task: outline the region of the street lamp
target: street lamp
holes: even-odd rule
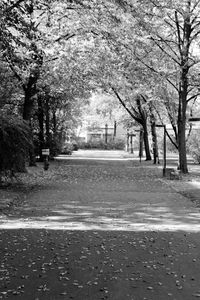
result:
[[[163,175],[165,178],[166,174],[166,125],[154,125],[157,127],[163,127],[164,131],[163,144]]]

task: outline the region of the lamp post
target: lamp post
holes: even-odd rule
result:
[[[157,127],[162,127],[164,130],[163,145],[163,177],[167,176],[166,175],[166,125],[154,125]]]

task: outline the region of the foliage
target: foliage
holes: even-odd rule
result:
[[[30,141],[30,129],[26,122],[20,119],[15,116],[8,116],[2,115],[0,118],[0,163],[1,161],[0,168],[0,172],[12,171],[13,175],[17,171],[25,171],[25,158],[27,157],[28,151],[32,145]]]
[[[112,141],[108,141],[110,142],[106,143],[103,141],[98,141],[84,142],[80,142],[78,143],[78,147],[81,149],[93,149],[106,150],[104,149],[111,150],[124,150],[125,146],[125,144],[124,140],[114,140]]]
[[[48,103],[49,107],[49,136],[62,136],[62,133],[81,123],[81,111],[83,104],[89,97],[91,93],[100,89],[121,99],[127,107],[136,112],[135,117],[138,117],[138,110],[146,118],[149,127],[149,117],[148,106],[150,101],[153,108],[153,113],[157,113],[154,121],[164,124],[171,122],[174,132],[175,139],[173,143],[179,150],[181,160],[180,165],[183,172],[187,172],[185,149],[185,131],[190,103],[194,101],[199,94],[199,54],[197,50],[199,43],[200,24],[199,19],[200,1],[192,0],[183,2],[179,0],[165,1],[136,1],[102,0],[96,1],[86,0],[82,1],[40,0],[22,1],[2,0],[0,7],[0,62],[7,64],[4,68],[6,76],[8,65],[21,87],[21,91],[13,88],[14,79],[10,75],[7,83],[4,79],[0,92],[0,101],[4,104],[4,94],[6,101],[17,103],[22,99],[22,91],[24,95],[21,112],[26,120],[32,121],[33,113],[37,111],[36,100],[43,87],[50,87]],[[97,108],[101,114],[108,114],[107,108],[113,113],[112,101]],[[145,103],[136,101],[136,95],[144,95]]]
[[[193,133],[195,132],[192,132],[191,134],[187,144],[187,150],[189,154],[193,157],[194,161],[200,164],[200,131],[194,130],[198,132]]]

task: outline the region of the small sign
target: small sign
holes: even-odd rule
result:
[[[49,149],[42,149],[42,155],[49,155],[50,153]]]

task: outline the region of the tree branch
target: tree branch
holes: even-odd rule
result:
[[[183,58],[183,56],[181,46],[183,43],[183,42],[181,38],[180,28],[179,23],[177,11],[175,11],[175,17],[177,30],[178,38],[178,46],[179,52],[181,56],[181,61]]]
[[[176,148],[177,150],[178,148],[178,147],[176,143],[175,143],[170,135],[166,129],[166,133],[171,142]],[[155,110],[157,114],[162,125],[164,125],[162,118],[160,115],[159,111],[157,109],[153,103],[153,105]],[[175,135],[176,137],[176,127],[172,125]]]
[[[26,0],[18,0],[18,1],[9,7],[10,8],[5,9],[4,13],[8,13],[12,11],[10,10],[12,10],[16,7],[21,3],[25,1]]]
[[[160,48],[163,53],[164,53],[169,57],[177,64],[180,66],[180,62],[177,60],[170,54],[162,47],[161,46],[156,40],[155,38],[151,37],[151,41],[152,39],[156,45]]]
[[[24,83],[21,77],[15,69],[12,63],[11,64],[11,60],[10,62],[7,56],[6,58],[7,63],[8,61],[9,66],[17,79],[20,81],[24,89],[25,87]]]
[[[121,98],[116,90],[111,86],[110,86],[117,98],[122,105],[133,119],[137,122],[142,125],[141,119],[135,116],[126,105],[125,103]]]
[[[61,40],[66,39],[64,40],[69,40],[69,39],[74,37],[76,34],[75,33],[71,34],[67,33],[67,34],[61,36],[54,40],[54,42],[59,42]]]
[[[162,42],[166,44],[167,46],[177,58],[179,58],[177,54],[174,49],[170,46],[170,43],[174,42],[172,41],[171,41],[164,39],[159,35],[157,35],[159,39],[158,42]],[[166,52],[165,53],[170,56],[173,60],[175,60],[176,63],[176,60]],[[157,41],[154,37],[154,42],[155,42]],[[162,52],[163,51],[162,49],[164,48],[161,48]],[[176,43],[175,44],[176,46]]]
[[[194,99],[195,101],[196,99],[200,94],[200,92],[192,96],[188,99],[187,98],[187,103],[192,100]]]
[[[157,74],[161,77],[163,78],[164,76],[161,74],[156,70],[152,67],[147,64],[135,54],[134,54],[137,59],[145,66],[152,71]],[[172,85],[177,92],[179,92],[179,90],[173,82],[171,82],[171,80],[169,78],[165,77],[166,80]]]

